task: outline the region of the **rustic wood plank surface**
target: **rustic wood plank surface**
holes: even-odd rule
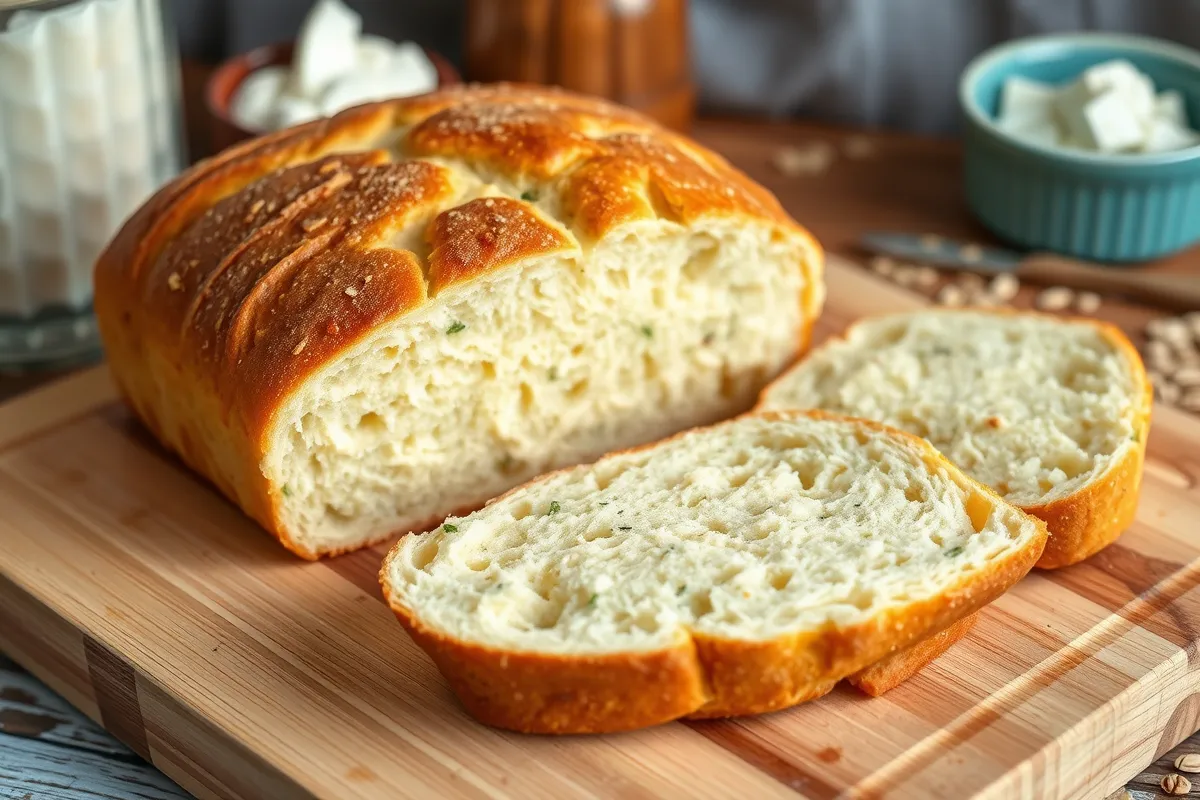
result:
[[[109,734],[8,659],[0,655],[0,797],[4,800],[38,800],[42,798],[61,798],[65,800],[94,800],[98,798],[146,798],[150,800],[180,800],[189,796],[159,771],[117,741]]]
[[[990,241],[988,234],[972,221],[961,199],[957,145],[953,142],[884,134],[866,134],[807,124],[773,125],[739,122],[712,121],[700,123],[695,134],[775,191],[792,213],[807,224],[832,252],[858,257],[854,242],[863,230],[877,228],[930,232],[969,240]],[[816,142],[828,143],[835,154],[828,168],[809,175],[786,177],[770,165],[777,147],[810,146]],[[1154,796],[1158,782],[1178,752],[1200,752],[1200,736],[1194,737],[1144,771],[1128,786],[1138,800]],[[1156,310],[1107,300],[1098,315],[1121,324],[1137,339],[1146,320],[1159,314]],[[66,797],[94,797],[103,770],[77,759],[70,765],[77,784]],[[17,377],[0,375],[0,399],[45,382],[53,372]],[[1148,268],[1167,272],[1192,271],[1200,275],[1200,255],[1193,250]],[[81,727],[77,713],[73,723],[51,729],[40,738],[70,737],[85,729],[113,748],[112,741],[95,726]],[[17,790],[19,777],[0,769],[0,798],[22,797],[31,790]],[[0,735],[32,737],[36,729],[0,718]],[[54,757],[74,758],[74,751],[57,742],[42,746],[62,750]],[[0,689],[12,682],[13,671],[0,665]],[[1029,306],[1031,293],[1025,290],[1017,304]],[[55,697],[42,688],[37,697]],[[38,762],[28,761],[22,771],[27,771]],[[119,744],[113,752],[130,752]],[[29,686],[42,686],[25,676]],[[51,779],[53,769],[42,773]],[[0,753],[6,741],[0,739]]]

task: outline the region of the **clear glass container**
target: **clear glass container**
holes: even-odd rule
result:
[[[160,185],[179,171],[183,156],[177,45],[160,0],[0,0],[0,370],[99,358],[99,342],[91,311],[93,266],[96,258],[125,219]]]

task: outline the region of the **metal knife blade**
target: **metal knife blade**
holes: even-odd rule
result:
[[[860,239],[860,245],[870,252],[904,260],[990,274],[1013,271],[1020,265],[1023,257],[1020,253],[1002,248],[968,243],[926,234],[922,235],[883,231],[872,231],[864,234]]]

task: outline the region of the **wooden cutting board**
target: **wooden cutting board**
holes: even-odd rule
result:
[[[971,635],[925,672],[881,699],[868,699],[847,688],[796,709],[753,719],[673,724],[627,735],[562,738],[520,736],[482,727],[464,715],[438,674],[383,606],[375,578],[383,548],[318,563],[297,561],[153,443],[118,402],[104,371],[95,369],[0,407],[0,647],[189,790],[202,797],[274,798],[541,797],[810,797],[966,798],[976,796],[1103,797],[1200,726],[1200,676],[1194,666],[1200,634],[1200,421],[1168,408],[1156,408],[1138,523],[1117,544],[1084,564],[1054,573],[1035,573],[987,610]],[[914,306],[915,297],[839,263],[829,264],[829,302],[819,330],[826,336],[860,315]]]

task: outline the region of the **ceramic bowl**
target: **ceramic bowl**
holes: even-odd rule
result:
[[[1054,84],[1068,83],[1090,66],[1115,58],[1126,58],[1153,80],[1157,91],[1176,89],[1183,94],[1192,128],[1200,127],[1200,52],[1167,42],[1135,36],[1084,33],[1025,38],[1004,44],[982,53],[969,65],[960,79],[959,98],[965,119],[964,164],[967,200],[976,217],[998,236],[1023,248],[1054,251],[1092,260],[1114,262],[1142,261],[1167,255],[1200,241],[1200,146],[1158,154],[1102,154],[1036,144],[1019,139],[999,128],[996,121],[1004,79],[1016,75]]]

